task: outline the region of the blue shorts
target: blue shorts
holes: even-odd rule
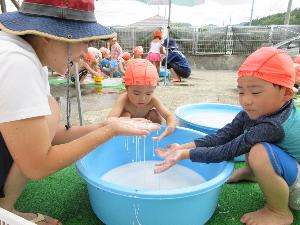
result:
[[[108,67],[109,63],[109,60],[105,58],[104,58],[101,63],[101,66]]]
[[[107,75],[111,74],[110,73],[110,69],[106,67],[103,67],[102,72],[106,74]]]
[[[118,68],[119,62],[119,60],[112,60],[108,63],[110,63],[110,67],[111,69],[115,69]]]
[[[300,167],[296,159],[289,155],[288,153],[277,146],[273,144],[266,143],[262,143],[268,154],[270,160],[275,172],[281,177],[285,180],[288,185],[290,190],[289,203],[290,207],[297,210],[300,210]]]

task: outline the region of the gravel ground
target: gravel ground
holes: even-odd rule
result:
[[[238,102],[236,86],[236,78],[237,74],[236,71],[195,70],[192,73],[190,78],[179,84],[161,85],[156,88],[155,93],[168,108],[170,111],[174,112],[176,108],[183,105],[204,102],[233,104],[238,105]],[[82,88],[82,104],[84,124],[98,123],[106,117],[119,94],[122,93],[119,91],[107,91],[110,93],[97,93],[97,90],[83,87]],[[61,114],[63,122],[66,118],[65,107],[66,93],[64,85],[51,85],[51,92],[53,96],[57,97],[60,101],[62,112]],[[71,121],[74,125],[79,124],[76,93],[74,87],[72,87],[71,94]]]

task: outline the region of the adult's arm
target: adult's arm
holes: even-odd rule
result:
[[[26,176],[31,179],[39,179],[47,176],[69,165],[82,157],[99,145],[107,141],[115,135],[147,135],[148,131],[137,126],[133,126],[133,122],[121,120],[110,123],[102,127],[96,129],[86,134],[79,138],[64,144],[52,145],[50,136],[49,127],[46,116],[40,116],[27,119],[19,120],[0,124],[0,130],[14,161]]]

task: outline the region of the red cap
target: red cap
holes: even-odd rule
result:
[[[295,55],[294,62],[300,64],[300,55],[297,55],[296,57]]]
[[[136,85],[147,86],[147,85],[152,86],[157,86],[158,80],[159,79],[156,67],[149,61],[146,59],[133,59],[128,65],[125,72],[125,76],[124,80],[126,86],[132,85]]]
[[[133,51],[134,53],[134,54],[138,55],[142,55],[143,53],[143,47],[142,46],[139,46],[135,47]]]
[[[128,60],[132,57],[131,56],[129,52],[123,52],[122,57],[123,59],[127,61]]]
[[[160,37],[161,39],[162,35],[162,32],[160,31],[154,31],[153,33],[154,37]]]
[[[109,56],[110,52],[110,50],[104,47],[101,47],[99,50],[101,51],[102,55],[103,58],[107,58]]]
[[[86,56],[86,60],[89,61],[93,62],[96,61],[95,55],[91,52],[88,52]]]
[[[238,71],[238,78],[246,76],[251,76],[285,87],[292,89],[294,85],[295,79],[295,71],[292,60],[289,55],[286,54],[283,50],[277,49],[273,47],[262,47],[250,55],[244,62],[240,67]]]

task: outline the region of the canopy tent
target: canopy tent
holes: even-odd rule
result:
[[[202,4],[206,1],[204,0],[137,0],[148,4],[151,5],[168,5],[169,7],[168,16],[167,35],[167,46],[169,46],[170,30],[170,23],[171,11],[171,7],[172,3],[175,4],[185,6],[193,6]],[[165,86],[167,83],[167,65],[168,55],[168,51],[166,51],[166,62],[165,67],[164,82]]]

